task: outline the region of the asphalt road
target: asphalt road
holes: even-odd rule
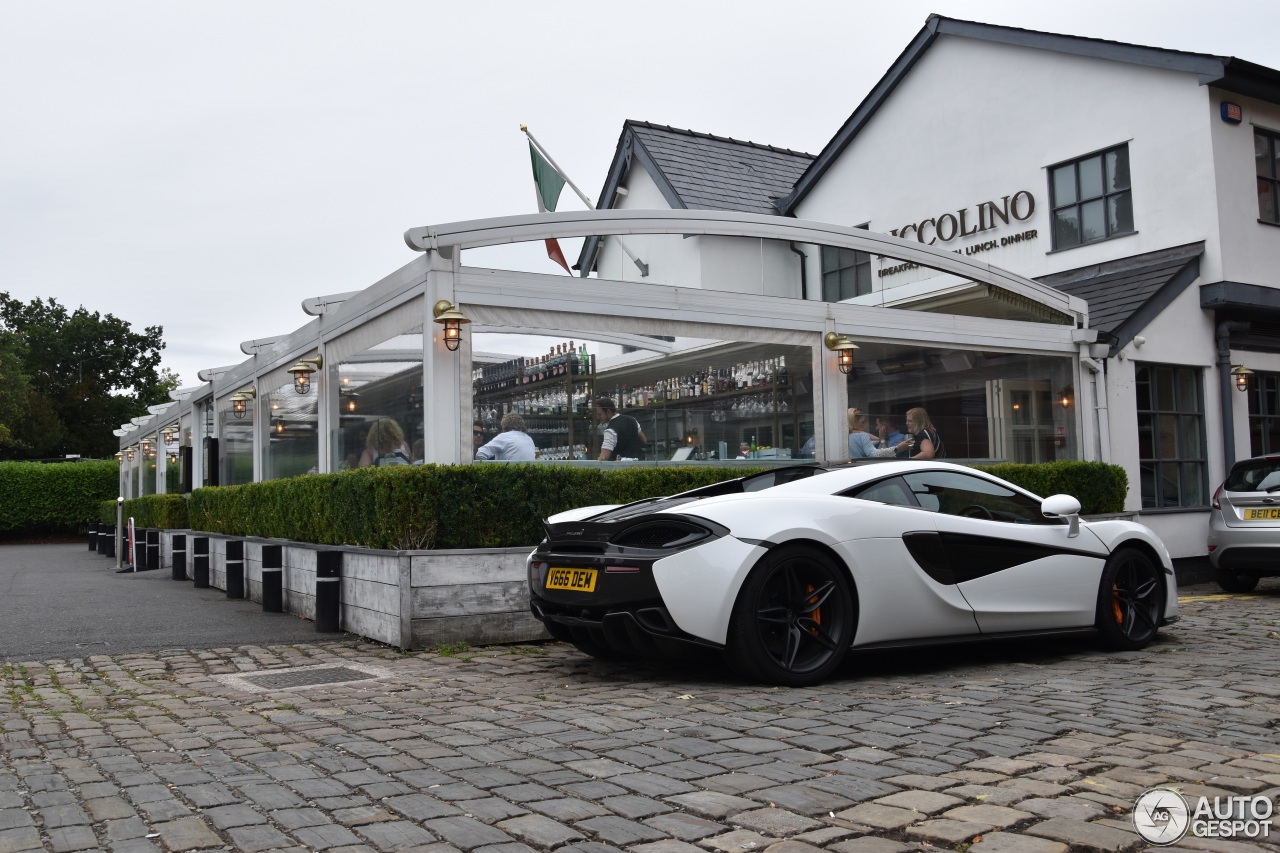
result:
[[[343,635],[317,634],[313,622],[289,614],[263,613],[260,603],[227,599],[222,589],[195,589],[190,581],[172,581],[169,570],[116,574],[114,560],[87,550],[86,543],[74,544],[0,545],[0,661],[82,657],[97,654],[115,655],[171,649],[204,649],[248,645],[289,644],[330,640]]]

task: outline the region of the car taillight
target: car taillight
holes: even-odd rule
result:
[[[1223,489],[1224,484],[1220,484],[1218,488],[1215,491],[1211,501],[1211,505],[1213,509],[1221,510],[1220,500],[1219,499]]]

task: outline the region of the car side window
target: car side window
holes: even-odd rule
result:
[[[901,477],[893,477],[888,479],[875,482],[847,492],[846,496],[893,505],[911,507],[915,508],[919,506],[908,487]]]
[[[952,471],[927,471],[907,474],[902,477],[921,506],[944,514],[1019,524],[1059,524],[1058,520],[1044,518],[1039,500],[980,477]]]

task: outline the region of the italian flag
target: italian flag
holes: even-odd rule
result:
[[[543,158],[530,141],[530,151],[533,173],[537,194],[539,212],[555,211],[565,180],[552,165]],[[548,257],[560,265],[567,273],[572,274],[557,240],[553,238],[545,240]]]

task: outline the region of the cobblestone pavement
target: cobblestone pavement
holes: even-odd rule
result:
[[[786,689],[743,684],[715,666],[605,665],[560,644],[405,653],[360,641],[152,653],[4,664],[0,712],[0,853],[30,850],[431,851],[435,853],[524,853],[531,850],[657,853],[874,853],[911,850],[1042,851],[1144,849],[1129,820],[1135,797],[1151,786],[1173,783],[1188,795],[1280,793],[1280,654],[1280,589],[1271,584],[1254,596],[1222,596],[1194,587],[1182,605],[1183,619],[1143,653],[1106,654],[1084,643],[1025,643],[855,656],[835,680],[818,688]],[[1240,841],[1184,839],[1179,847],[1215,851],[1258,850]],[[301,688],[308,675],[331,683]]]

